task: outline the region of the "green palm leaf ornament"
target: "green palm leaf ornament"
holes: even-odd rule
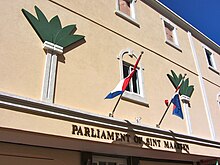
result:
[[[79,41],[84,39],[84,36],[80,35],[78,35],[72,34],[77,30],[76,25],[69,25],[62,28],[60,20],[58,16],[54,16],[49,22],[41,10],[36,6],[34,6],[37,18],[23,8],[22,11],[24,15],[31,25],[43,43],[45,51],[47,52],[46,61],[44,74],[42,96],[42,101],[44,101],[52,103],[54,102],[54,98],[56,75],[58,56],[58,55],[63,54],[63,49]]]
[[[194,86],[193,85],[189,85],[189,78],[185,79],[187,80],[183,80],[182,79],[183,78],[182,74],[180,74],[177,76],[175,72],[172,69],[171,71],[171,75],[169,74],[167,74],[168,77],[175,89],[176,89],[181,81],[182,80],[182,83],[180,88],[179,93],[180,95],[184,95],[190,98],[192,95],[194,90]]]
[[[22,11],[24,15],[29,22],[40,38],[42,42],[43,42],[47,41],[65,48],[76,42],[81,40],[85,38],[84,37],[83,35],[73,35],[72,33],[76,31],[76,25],[69,25],[62,28],[60,20],[58,16],[54,16],[49,22],[41,10],[36,6],[34,6],[37,17],[34,16],[26,10],[24,9],[22,9]]]

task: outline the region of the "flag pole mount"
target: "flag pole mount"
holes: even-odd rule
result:
[[[110,114],[109,112],[109,117],[114,117],[114,113],[118,105],[121,98],[123,94],[123,92],[118,99],[114,107],[114,108]]]

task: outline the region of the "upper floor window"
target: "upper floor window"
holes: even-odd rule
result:
[[[119,10],[125,14],[129,16],[131,16],[131,9],[130,8],[131,4],[130,0],[119,0]]]
[[[177,34],[177,28],[172,22],[167,19],[163,17],[162,18],[163,24],[165,36],[165,42],[168,44],[181,51],[181,48],[180,50]]]
[[[209,68],[210,69],[219,74],[219,71],[217,69],[216,62],[215,61],[213,52],[208,48],[205,46],[203,46],[205,55],[206,56],[206,60]]]
[[[136,71],[133,76],[131,80],[130,81],[129,85],[127,86],[126,91],[133,92],[133,93],[140,94],[140,89],[139,80],[140,75],[137,75],[141,72],[139,72],[139,68],[137,68]],[[133,70],[134,66],[124,61],[123,62],[123,78],[126,78]]]
[[[115,13],[119,16],[125,19],[135,25],[139,27],[139,25],[136,20],[136,16],[135,7],[136,0],[116,0],[116,9]]]
[[[206,49],[205,48],[205,52],[207,60],[209,66],[215,69],[216,69],[216,65],[214,59],[213,53],[210,51]]]
[[[220,93],[218,93],[217,96],[217,103],[220,110]]]
[[[174,40],[176,40],[175,36],[176,36],[175,32],[176,34],[174,27],[170,24],[166,22],[164,22],[166,37],[166,39],[171,42],[173,43],[177,42]]]
[[[137,67],[137,69],[135,73],[129,83],[122,97],[122,99],[137,103],[143,105],[148,106],[144,93],[144,83],[142,73],[143,69],[141,66],[141,61],[140,61]],[[134,54],[134,53],[131,49],[127,49],[121,51],[118,57],[120,65],[120,75],[121,79],[123,79],[127,77],[132,71],[134,67],[134,65],[138,57],[138,55]]]

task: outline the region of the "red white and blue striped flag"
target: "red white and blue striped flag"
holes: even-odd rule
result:
[[[141,58],[142,54],[141,54],[137,60],[135,64],[132,72],[125,78],[121,80],[118,84],[105,98],[106,99],[111,99],[119,95],[123,94],[129,83],[131,79],[136,71],[137,66]]]

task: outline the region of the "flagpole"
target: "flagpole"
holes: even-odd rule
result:
[[[123,94],[123,92],[118,99],[112,112],[110,114],[109,112],[109,117],[114,117],[114,113],[120,101]]]
[[[156,125],[157,128],[160,128],[160,124],[161,124],[164,118],[167,113],[170,106],[172,102],[172,99],[171,99],[162,117],[159,123],[157,124]],[[179,89],[182,83],[185,78],[186,74],[184,74],[184,76],[177,87],[176,91],[175,91],[176,93]]]
[[[170,101],[161,119],[158,125],[157,123],[156,126],[158,128],[160,128],[160,124],[161,124],[166,114],[167,113],[170,106],[172,102]]]
[[[119,98],[118,99],[114,108],[112,112],[113,113],[109,113],[109,117],[114,117],[114,113],[119,103],[124,92],[125,91],[123,91]],[[128,82],[129,83],[130,80],[133,76],[134,72],[136,72],[136,68],[143,53],[144,53],[142,50],[141,53],[138,59],[137,60],[136,64],[135,62],[134,70],[131,74],[130,72],[131,76]],[[128,84],[127,84],[124,88],[124,90],[126,89]]]

